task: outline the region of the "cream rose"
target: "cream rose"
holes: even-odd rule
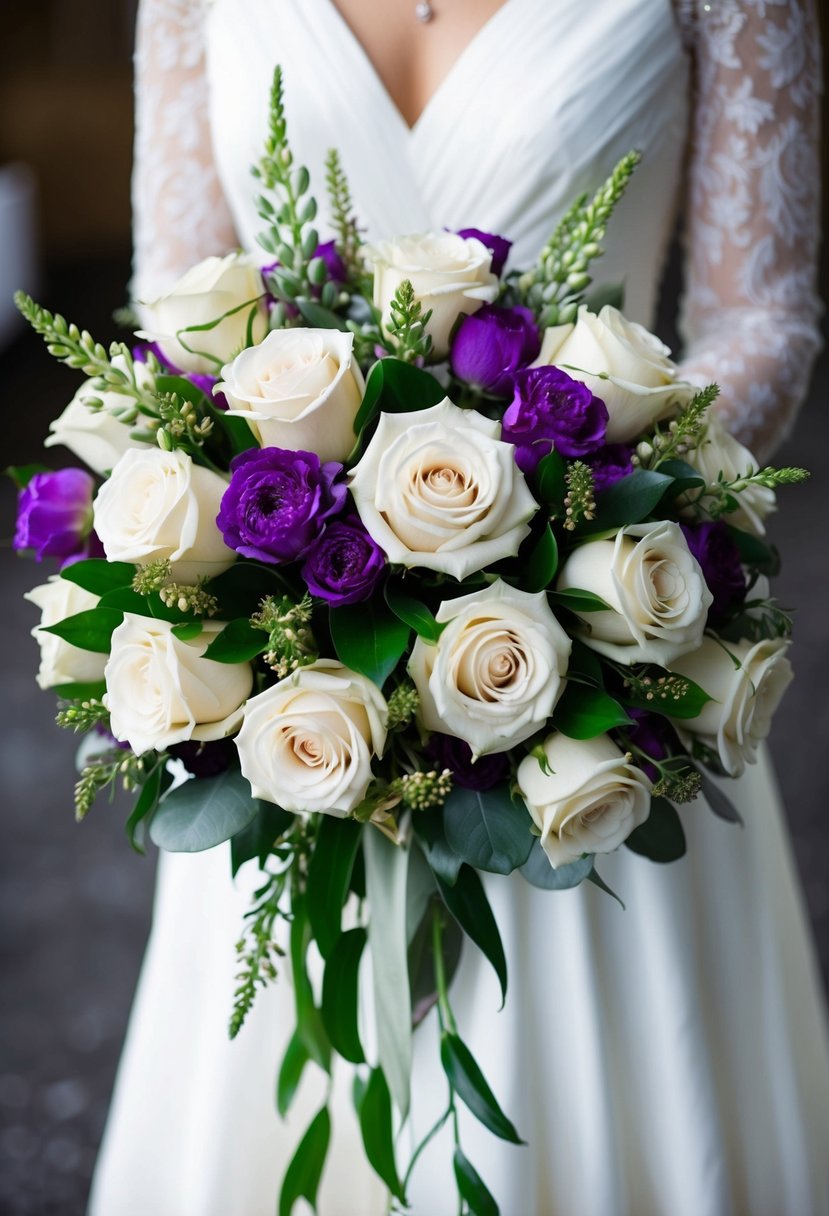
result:
[[[671,669],[690,678],[714,699],[705,704],[697,717],[675,722],[684,741],[690,743],[695,737],[717,754],[724,770],[732,777],[740,776],[746,764],[755,763],[758,744],[769,735],[773,716],[785,691],[794,676],[786,653],[790,643],[781,639],[769,639],[754,643],[748,641],[720,643],[707,636],[698,648],[671,663]],[[740,663],[736,668],[732,656]]]
[[[514,460],[514,446],[499,440],[500,424],[474,411],[460,409],[447,399],[435,406],[419,412],[382,415],[375,435],[352,474],[350,488],[364,525],[392,563],[441,571],[460,579],[505,557],[514,556],[529,530],[527,522],[538,508]]]
[[[500,580],[485,590],[441,603],[436,620],[447,625],[436,644],[417,638],[408,667],[420,697],[419,717],[424,729],[452,734],[468,742],[474,756],[505,751],[527,738],[546,723],[561,693],[572,643],[550,610],[544,593],[532,594],[512,588]]]
[[[382,314],[382,322],[385,328],[391,318],[390,304],[401,282],[409,280],[424,311],[431,310],[433,314],[425,327],[432,339],[434,358],[440,360],[448,355],[450,332],[459,315],[469,315],[496,298],[499,288],[498,278],[491,272],[492,255],[490,250],[477,238],[464,238],[447,231],[398,237],[366,248],[365,255],[374,276],[374,303]]]
[[[371,757],[382,753],[386,741],[387,704],[376,684],[334,660],[319,659],[247,701],[243,725],[236,740],[242,772],[251,785],[253,795],[275,803],[292,812],[323,812],[343,818],[363,800],[372,776]]]
[[[63,445],[97,473],[102,475],[112,469],[125,451],[138,445],[131,437],[131,431],[140,424],[136,422],[125,423],[119,419],[118,413],[128,411],[134,404],[131,398],[116,392],[102,392],[95,389],[89,379],[78,390],[72,400],[59,417],[49,424],[50,435],[44,442],[45,447]],[[152,387],[155,379],[144,364],[135,363],[136,379],[141,387]],[[103,402],[103,408],[91,410],[85,403],[91,396]],[[124,369],[126,363],[121,355],[112,360],[113,367]]]
[[[233,253],[223,257],[209,257],[193,267],[161,297],[151,302],[138,302],[143,328],[137,336],[156,342],[167,359],[182,371],[215,374],[217,369],[245,345],[250,317],[253,309],[252,336],[254,342],[261,341],[268,329],[267,312],[264,303],[264,283],[254,260],[248,255]],[[195,328],[214,322],[210,329]]]
[[[583,642],[598,652],[624,664],[650,662],[664,665],[701,644],[712,595],[678,525],[670,520],[624,526],[613,539],[593,541],[579,546],[566,561],[557,581],[557,590],[582,589],[596,594],[609,605],[609,610],[581,613]]]
[[[651,782],[645,773],[633,764],[606,734],[587,740],[573,740],[559,732],[548,736],[543,745],[550,771],[546,771],[535,756],[527,756],[518,767],[517,780],[532,817],[541,832],[540,842],[552,866],[557,868],[577,860],[584,854],[607,853],[617,848],[649,816]]]
[[[213,576],[228,568],[236,556],[225,544],[216,524],[216,518],[227,484],[222,477],[195,464],[181,449],[170,452],[148,447],[128,451],[117,463],[110,478],[103,484],[93,503],[95,529],[110,560],[145,564],[158,559],[169,559],[173,564],[173,578],[180,583],[194,583],[199,576]]]
[[[689,400],[696,390],[693,386],[677,379],[677,367],[670,357],[670,349],[640,324],[627,320],[618,309],[606,304],[596,316],[582,304],[575,324],[557,326],[546,330],[537,364],[563,367],[573,378],[585,383],[607,406],[609,417],[606,439],[609,443],[629,442],[648,429],[658,420],[670,415]]]
[[[33,588],[23,597],[41,609],[41,622],[30,632],[40,646],[40,664],[36,678],[40,689],[46,689],[64,684],[96,682],[103,678],[106,656],[79,648],[50,633],[42,632],[42,628],[56,625],[76,614],[93,609],[100,598],[68,580],[55,575],[45,584]]]
[[[353,335],[334,330],[300,329],[272,331],[260,345],[246,349],[222,369],[222,380],[215,389],[224,393],[231,408],[228,412],[245,418],[261,445],[314,452],[324,461],[344,461],[355,443],[353,423],[360,406],[365,386],[361,372],[353,356]]]
[[[703,440],[683,458],[704,477],[708,485],[714,485],[721,479],[731,481],[760,469],[757,460],[728,430],[714,411],[708,412]],[[739,504],[738,509],[725,517],[728,523],[759,536],[765,535],[764,519],[776,509],[776,496],[772,489],[757,485],[751,485],[733,495]],[[689,494],[683,513],[694,516],[696,510],[689,504],[697,500],[698,490]],[[709,499],[704,493],[700,501],[703,507]]]
[[[125,613],[123,622],[113,631],[111,651],[104,673],[107,689],[104,701],[111,714],[111,730],[117,739],[128,743],[136,754],[165,748],[187,740],[209,741],[223,738],[237,728],[242,716],[242,705],[252,688],[253,674],[249,663],[227,664],[204,658],[204,652],[224,626],[219,622],[205,622],[198,637],[185,641],[176,637],[171,623]]]

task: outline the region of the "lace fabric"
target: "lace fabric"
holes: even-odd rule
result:
[[[684,42],[693,59],[695,78],[687,190],[687,264],[681,328],[688,347],[682,373],[699,384],[715,379],[723,386],[719,407],[730,429],[762,459],[776,447],[788,431],[806,391],[812,364],[820,344],[815,279],[819,225],[818,103],[820,84],[819,43],[813,0],[674,0]],[[133,194],[135,241],[133,295],[137,300],[153,298],[198,259],[233,248],[239,241],[215,170],[208,114],[204,35],[205,0],[141,0],[136,37],[136,137]]]

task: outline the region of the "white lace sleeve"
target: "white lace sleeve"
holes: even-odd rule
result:
[[[134,239],[132,295],[135,300],[151,300],[192,265],[208,255],[226,253],[238,244],[233,223],[215,170],[207,110],[207,87],[204,58],[205,0],[140,0],[137,20],[135,62],[136,128],[132,187]]]
[[[715,380],[723,387],[719,407],[729,427],[763,460],[787,434],[807,389],[812,365],[820,344],[818,321],[820,307],[815,285],[819,231],[819,171],[818,100],[820,89],[819,38],[813,0],[685,0],[696,77],[687,223],[688,253],[682,327],[687,346],[684,373],[698,384]]]

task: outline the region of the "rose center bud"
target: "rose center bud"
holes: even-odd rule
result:
[[[474,482],[465,469],[449,464],[442,463],[421,469],[416,479],[419,483],[423,496],[428,500],[443,502],[449,499],[453,500],[453,505],[467,506],[474,502],[475,498]]]
[[[654,607],[657,612],[661,609],[669,609],[675,606],[675,602],[686,590],[685,581],[681,572],[674,562],[666,559],[651,558],[648,562],[648,577],[655,601]]]

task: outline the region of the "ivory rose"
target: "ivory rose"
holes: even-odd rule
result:
[[[427,730],[448,733],[467,742],[475,759],[484,754],[506,751],[541,728],[550,716],[562,690],[562,680],[567,668],[572,643],[550,610],[544,593],[533,594],[514,589],[500,580],[483,591],[441,603],[436,619],[446,626],[435,645],[418,636],[407,668],[419,694],[419,720]]]
[[[638,437],[658,420],[670,415],[687,402],[696,391],[693,386],[677,379],[677,367],[670,357],[670,349],[640,324],[627,320],[618,309],[606,304],[596,316],[582,304],[575,324],[561,325],[546,329],[536,366],[551,364],[563,368],[571,377],[584,383],[606,405],[609,416],[606,435],[606,443],[624,443]]]
[[[541,832],[540,843],[554,869],[575,861],[584,854],[607,853],[617,848],[649,816],[651,782],[645,773],[633,764],[606,734],[587,740],[576,740],[555,732],[544,741],[543,748],[547,761],[546,772],[536,756],[529,755],[520,764],[517,773],[518,783],[533,820]]]
[[[514,555],[529,532],[528,522],[538,507],[514,461],[512,445],[500,440],[500,425],[471,410],[461,410],[447,399],[437,405],[419,412],[381,415],[380,423],[361,461],[352,472],[350,488],[364,526],[392,563],[438,570],[460,579],[503,558]]]
[[[24,598],[41,608],[41,621],[31,632],[40,647],[40,664],[36,679],[40,688],[45,689],[63,684],[97,682],[103,678],[106,656],[79,648],[50,633],[43,632],[43,628],[58,624],[72,616],[92,609],[97,605],[99,597],[56,574],[45,583],[26,593]]]
[[[557,583],[557,590],[582,589],[596,594],[609,605],[608,610],[578,613],[583,623],[580,633],[585,643],[600,653],[624,664],[650,662],[663,665],[700,645],[712,597],[697,561],[691,554],[679,525],[668,520],[624,526],[613,539],[592,541],[576,548],[564,564]]]
[[[432,310],[426,329],[432,339],[434,359],[441,360],[448,356],[450,332],[459,315],[471,315],[485,304],[494,302],[499,290],[498,278],[491,272],[492,252],[479,239],[446,232],[435,232],[400,237],[365,248],[365,256],[374,276],[374,304],[381,312],[383,325],[386,329],[391,318],[390,304],[402,281],[409,280],[424,311]]]
[[[254,677],[249,663],[224,664],[204,657],[204,651],[225,626],[219,622],[204,622],[200,635],[184,641],[174,636],[172,623],[125,613],[123,621],[113,632],[111,650],[104,673],[107,689],[104,701],[110,712],[112,734],[138,754],[151,750],[161,750],[187,740],[212,741],[230,734],[241,721],[243,703],[250,692]]]
[[[388,711],[382,693],[372,681],[333,660],[319,659],[247,701],[243,724],[236,741],[243,774],[250,783],[254,796],[271,801],[292,812],[323,812],[343,818],[363,800],[372,776],[371,759],[384,751]]]
[[[45,447],[63,445],[98,474],[104,474],[113,468],[125,451],[138,445],[131,437],[131,430],[140,425],[138,421],[126,423],[117,418],[117,411],[128,411],[134,404],[130,398],[120,393],[95,390],[92,380],[86,380],[59,417],[50,423],[50,434],[44,442]],[[144,363],[136,362],[134,367],[138,385],[143,388],[153,388],[154,378]],[[102,401],[104,407],[91,410],[85,403],[90,396]],[[123,370],[126,365],[122,355],[112,359],[112,366]]]
[[[245,345],[250,318],[253,342],[261,341],[268,329],[267,313],[264,302],[265,286],[254,259],[248,255],[232,253],[224,257],[208,257],[191,268],[162,296],[151,302],[139,302],[139,311],[144,328],[137,336],[157,343],[166,359],[182,371],[215,375],[218,367],[227,362]]]
[[[757,459],[728,430],[715,412],[709,409],[702,441],[683,458],[706,479],[707,485],[715,485],[719,480],[732,481],[760,468]],[[776,509],[776,496],[772,489],[758,485],[750,485],[733,495],[738,504],[738,509],[725,515],[726,522],[758,536],[765,535],[765,518]],[[682,510],[684,515],[696,515],[696,510],[690,504],[697,501],[698,491],[691,491]],[[700,505],[704,506],[711,498],[703,493]]]
[[[229,413],[245,418],[261,446],[314,452],[323,461],[344,461],[355,443],[353,424],[360,406],[365,386],[359,367],[353,356],[354,335],[336,330],[289,329],[272,331],[260,344],[242,351],[233,361],[222,368],[222,379],[214,391],[224,393],[230,406]]]
[[[200,576],[214,576],[232,565],[235,555],[226,545],[215,521],[227,483],[222,477],[205,468],[195,465],[190,456],[178,449],[172,452],[147,447],[128,450],[121,458],[99,491],[93,504],[94,526],[109,560],[145,564],[158,559],[169,559],[173,564],[173,578],[180,583],[193,583]]]
[[[755,643],[748,641],[718,643],[713,637],[706,637],[697,649],[680,657],[670,664],[672,670],[691,679],[713,698],[704,705],[699,715],[675,724],[687,743],[696,738],[717,754],[724,770],[731,778],[741,775],[746,765],[756,761],[758,744],[769,735],[773,716],[785,691],[794,676],[787,656],[789,643],[782,639],[765,639]]]

